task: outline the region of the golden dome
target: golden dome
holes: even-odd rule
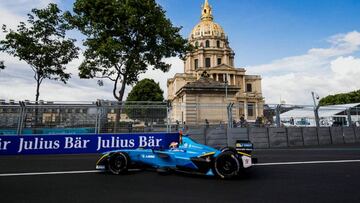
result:
[[[202,21],[194,27],[191,33],[190,40],[191,38],[210,37],[220,37],[225,36],[225,33],[222,27],[218,24],[212,21]]]
[[[193,29],[190,35],[190,39],[196,38],[207,37],[220,37],[225,36],[225,33],[222,27],[218,24],[214,22],[213,21],[212,9],[208,2],[208,0],[205,0],[205,3],[202,7],[202,11],[201,22],[196,25]]]

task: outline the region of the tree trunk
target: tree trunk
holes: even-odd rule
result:
[[[40,92],[39,94],[40,89],[40,86],[41,82],[39,78],[36,81],[37,85],[36,83],[36,91],[35,108],[35,124],[34,122],[35,127],[33,131],[33,134],[38,134],[38,130],[37,129],[39,126],[40,121],[39,116],[39,109],[38,104],[39,106],[38,100],[39,102],[39,98]]]
[[[121,89],[119,91],[119,96],[115,98],[118,100],[118,108],[114,111],[116,111],[116,115],[115,119],[114,130],[113,132],[115,133],[118,132],[118,127],[120,123],[122,107],[122,103],[125,89],[126,85],[126,77],[125,75],[121,85]]]
[[[35,98],[36,104],[38,102],[40,93],[39,94],[40,88],[40,83],[41,85],[40,80],[41,79],[37,79],[36,83],[37,81],[36,92],[36,100]]]

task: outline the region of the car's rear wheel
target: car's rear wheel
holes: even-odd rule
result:
[[[230,179],[235,177],[239,174],[240,168],[240,163],[236,155],[231,151],[227,151],[223,152],[219,155],[216,158],[214,162],[214,169],[213,167],[214,174],[223,179]]]
[[[115,153],[109,156],[108,164],[108,168],[111,173],[117,175],[122,174],[127,172],[130,162],[130,158],[127,153],[123,152],[117,152],[119,153]]]

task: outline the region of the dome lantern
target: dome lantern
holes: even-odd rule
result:
[[[212,21],[213,20],[212,9],[208,2],[208,0],[205,0],[205,2],[202,8],[202,13],[201,20],[203,21],[208,20]]]
[[[205,2],[203,6],[202,7],[202,11],[201,20],[193,29],[190,35],[190,40],[192,39],[196,39],[206,37],[212,37],[221,38],[225,37],[225,33],[222,27],[218,24],[213,21],[212,7],[211,6],[208,1],[209,0],[205,0]]]

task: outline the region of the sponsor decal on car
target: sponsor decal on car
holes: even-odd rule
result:
[[[242,156],[243,167],[246,168],[248,168],[252,166],[252,159],[250,157],[246,156]]]

